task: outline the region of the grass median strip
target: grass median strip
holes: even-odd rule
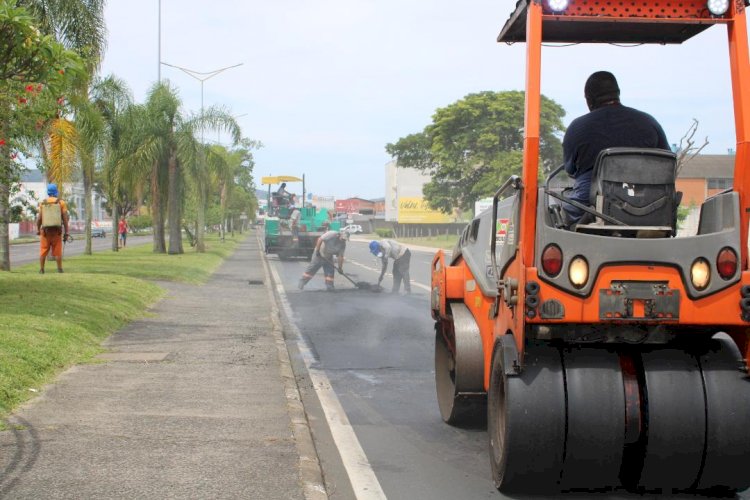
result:
[[[130,321],[143,315],[147,308],[163,295],[163,289],[151,281],[175,281],[196,284],[204,283],[227,256],[231,254],[244,235],[221,242],[208,238],[206,253],[199,254],[188,248],[187,253],[179,255],[153,254],[150,244],[124,249],[119,252],[98,252],[93,255],[65,258],[65,274],[54,273],[54,262],[48,262],[48,274],[38,275],[37,265],[24,266],[13,272],[0,274],[0,417],[6,415],[69,366],[88,361],[101,351],[100,342]]]
[[[398,241],[407,245],[408,247],[409,244],[428,247],[440,248],[449,250],[453,248],[459,239],[459,235],[440,235],[425,237],[406,237],[398,238]]]

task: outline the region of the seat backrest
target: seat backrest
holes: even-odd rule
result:
[[[591,190],[591,202],[601,212],[629,225],[640,226],[668,226],[674,229],[676,225],[677,209],[680,198],[675,189],[676,169],[676,155],[670,151],[660,149],[640,148],[610,148],[601,151],[597,158],[592,175]]]

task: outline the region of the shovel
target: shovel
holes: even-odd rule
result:
[[[336,271],[343,276],[354,285],[357,289],[364,290],[369,290],[373,292],[377,293],[382,291],[382,287],[378,284],[379,285],[374,285],[368,282],[362,281],[355,281],[346,273],[345,273],[332,263],[332,262],[321,255],[321,258],[333,266]]]

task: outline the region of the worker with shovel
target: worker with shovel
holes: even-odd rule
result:
[[[337,258],[337,263],[338,271],[343,274],[343,266],[344,254],[346,247],[346,242],[349,238],[349,233],[343,229],[339,231],[327,231],[318,238],[313,254],[313,258],[303,274],[298,284],[298,288],[302,290],[306,284],[310,281],[320,268],[323,267],[325,278],[326,289],[329,291],[334,291],[334,278],[335,270],[333,262],[334,256]]]
[[[372,241],[369,245],[370,252],[377,257],[381,259],[382,267],[378,283],[378,287],[382,281],[387,269],[388,263],[388,258],[393,258],[393,282],[392,293],[398,293],[402,279],[404,284],[404,289],[407,294],[411,294],[410,278],[409,273],[411,252],[407,247],[393,240],[385,239],[380,241]]]

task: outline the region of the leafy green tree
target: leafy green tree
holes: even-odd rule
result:
[[[423,193],[431,207],[449,213],[456,208],[464,210],[471,209],[476,200],[491,195],[508,176],[519,173],[522,167],[523,149],[524,91],[485,91],[469,95],[450,105],[436,110],[429,125],[421,132],[404,137],[386,146],[386,151],[397,160],[399,166],[422,170],[431,176],[431,180],[424,186]],[[542,103],[540,138],[541,167],[548,167],[561,161],[562,151],[560,135],[564,130],[562,119],[566,113],[560,105],[543,96]]]
[[[36,137],[41,137],[42,124],[59,112],[56,99],[59,94],[82,69],[80,58],[56,41],[54,35],[41,33],[37,21],[26,9],[17,6],[16,2],[11,0],[0,0],[0,270],[10,270],[9,238],[8,225],[10,216],[8,204],[11,185],[18,180],[21,164],[15,159],[19,154],[27,156],[30,142]]]

